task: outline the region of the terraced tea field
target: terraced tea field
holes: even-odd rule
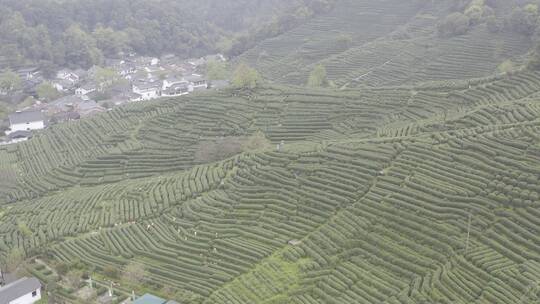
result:
[[[430,83],[415,86],[336,91],[270,86],[250,92],[226,91],[124,106],[88,119],[54,126],[24,143],[0,148],[2,208],[0,214],[0,257],[4,259],[11,248],[24,248],[31,254],[39,254],[54,262],[83,262],[102,276],[105,268],[121,269],[130,262],[146,266],[146,287],[158,294],[172,289],[183,295],[179,300],[194,303],[536,303],[540,278],[540,99],[540,73],[523,72],[513,76]],[[240,153],[220,161],[202,162],[195,157],[198,142],[249,135],[262,130],[274,145],[284,141],[283,149],[271,148]],[[22,233],[19,223],[23,222],[32,233]]]
[[[485,23],[474,26],[467,34],[449,38],[437,37],[436,24],[445,16],[452,5],[452,1],[417,1],[414,6],[411,1],[388,0],[382,1],[360,0],[362,1],[342,0],[331,13],[316,18],[294,30],[263,42],[242,56],[238,61],[244,61],[256,68],[269,80],[284,84],[304,85],[314,67],[320,64],[326,67],[329,79],[339,87],[370,86],[380,87],[384,86],[407,85],[428,81],[455,80],[488,76],[496,72],[499,65],[504,61],[510,59],[519,63],[533,45],[529,38],[506,29],[499,32],[490,32]],[[492,1],[497,3],[496,12],[501,24],[505,22],[504,16],[508,15],[513,7],[512,1]]]

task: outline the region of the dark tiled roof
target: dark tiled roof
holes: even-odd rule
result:
[[[35,278],[22,278],[5,286],[0,289],[0,304],[8,304],[15,299],[32,292],[41,288],[40,282]]]
[[[137,89],[142,90],[158,89],[160,88],[160,84],[157,82],[150,82],[146,83],[138,82],[139,83],[135,83],[134,85]]]
[[[9,118],[10,124],[18,124],[32,122],[44,121],[44,117],[41,111],[26,111],[22,112],[17,112],[9,115]]]
[[[19,130],[19,131],[12,132],[8,135],[8,139],[12,139],[23,138],[29,138],[32,136],[32,132],[28,131]]]
[[[191,82],[198,82],[205,81],[207,80],[202,77],[203,76],[196,75],[193,75],[185,77],[185,80]]]

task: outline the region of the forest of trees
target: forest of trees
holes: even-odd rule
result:
[[[0,68],[8,66],[15,67],[28,64],[36,64],[46,71],[61,66],[82,67],[87,68],[102,61],[104,57],[113,57],[122,51],[134,51],[143,55],[161,55],[167,53],[172,53],[183,56],[195,56],[217,51],[232,55],[238,55],[261,39],[277,35],[299,24],[304,20],[314,15],[331,9],[334,0],[234,0],[230,1],[212,0],[159,0],[155,1],[137,0],[75,0],[69,1],[47,0],[3,0],[0,9]]]

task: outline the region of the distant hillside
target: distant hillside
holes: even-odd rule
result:
[[[338,86],[380,86],[410,84],[426,81],[481,77],[496,73],[499,65],[507,60],[513,60],[518,66],[533,45],[532,36],[515,30],[520,26],[512,26],[513,10],[524,4],[513,1],[483,1],[486,15],[478,21],[467,17],[467,32],[449,36],[438,33],[438,26],[453,12],[465,12],[475,1],[451,1],[403,1],[393,0],[375,1],[363,0],[357,1],[341,0],[331,12],[313,19],[299,27],[275,38],[264,41],[238,59],[256,67],[266,78],[279,83],[301,85],[306,84],[310,72],[319,64],[327,68],[328,79]]]
[[[0,69],[28,65],[39,65],[46,73],[55,67],[79,67],[88,68],[93,65],[102,63],[104,57],[115,57],[120,52],[136,52],[142,55],[160,56],[171,53],[185,57],[205,55],[219,51],[226,53],[239,53],[262,39],[272,37],[297,26],[313,16],[326,11],[332,7],[334,0],[296,0],[292,1],[274,0],[257,1],[253,0],[235,0],[227,1],[205,0],[165,0],[151,1],[139,0],[131,1],[123,0],[67,1],[45,0],[4,0],[0,9]]]

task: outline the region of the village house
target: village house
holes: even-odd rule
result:
[[[70,120],[77,119],[77,117],[83,117],[107,111],[106,109],[97,104],[94,100],[90,100],[84,96],[73,96],[66,96],[58,99],[51,103],[47,104],[47,111],[49,115],[55,117],[59,119],[59,121],[64,118],[68,118]],[[72,113],[67,116],[66,117],[67,113]]]
[[[41,73],[38,67],[24,67],[26,68],[21,68],[16,71],[16,72],[21,79],[24,80],[29,80],[39,76]]]
[[[187,62],[192,65],[192,66],[196,68],[197,67],[202,66],[206,64],[206,62],[205,58],[195,58],[193,59],[188,59]]]
[[[161,96],[167,97],[178,96],[189,94],[190,90],[190,83],[185,80],[182,78],[173,77],[163,80],[163,84],[161,88]]]
[[[80,119],[80,116],[77,112],[71,111],[67,112],[60,112],[52,114],[51,118],[50,119],[50,123],[60,123],[77,120]]]
[[[40,111],[27,111],[21,112],[19,111],[9,115],[10,130],[5,132],[8,135],[13,132],[20,131],[26,131],[44,129],[45,127],[45,119],[43,113]]]
[[[41,299],[41,283],[35,278],[29,278],[25,277],[6,285],[0,288],[0,304],[31,304],[36,302]]]
[[[58,79],[53,81],[52,80],[51,84],[57,91],[62,92],[67,92],[73,90],[75,86],[75,83],[69,80],[63,79]]]
[[[170,65],[175,63],[178,61],[177,57],[173,54],[166,54],[162,56],[161,55],[160,62],[161,64]]]
[[[218,53],[219,54],[209,55],[205,56],[204,59],[206,63],[211,62],[209,61],[225,62],[228,60],[222,54]]]
[[[32,135],[31,131],[15,131],[8,134],[6,138],[7,141],[6,142],[10,144],[25,141],[31,138],[33,136]]]
[[[75,90],[75,95],[80,96],[84,96],[96,91],[96,87],[95,85],[91,83],[88,83],[80,87]]]
[[[80,70],[74,71],[67,69],[63,69],[59,71],[58,71],[56,75],[56,79],[61,80],[66,80],[71,82],[75,84],[81,80],[86,72],[84,70]]]
[[[69,112],[74,111],[74,109],[75,105],[83,101],[82,97],[73,95],[69,95],[71,96],[65,96],[58,99],[46,105],[46,108],[49,115],[52,115],[63,112]]]
[[[181,78],[171,77],[163,80],[162,89],[162,90],[166,90],[171,87],[175,85],[184,84],[188,85],[188,82]]]
[[[197,74],[193,74],[193,75],[185,77],[184,80],[190,83],[190,91],[193,91],[203,89],[207,89],[208,85],[206,79],[202,77],[203,76]]]
[[[156,81],[157,82],[137,82],[133,84],[133,93],[135,93],[141,95],[141,100],[149,100],[159,98],[161,95],[161,87],[160,83]]]
[[[164,90],[162,90],[162,97],[171,97],[185,95],[189,94],[190,90],[190,85],[186,82],[180,82],[169,86]]]
[[[134,102],[143,101],[143,99],[142,95],[137,93],[132,92],[126,95],[126,98],[127,96],[129,102]]]
[[[77,104],[74,109],[76,113],[77,113],[82,117],[88,116],[104,112],[107,110],[105,108],[99,105],[95,101],[91,100],[83,100],[83,101]]]
[[[118,74],[123,77],[128,79],[132,77],[130,76],[134,74],[137,72],[137,68],[136,65],[130,62],[125,62],[124,64],[120,65],[117,69]]]

